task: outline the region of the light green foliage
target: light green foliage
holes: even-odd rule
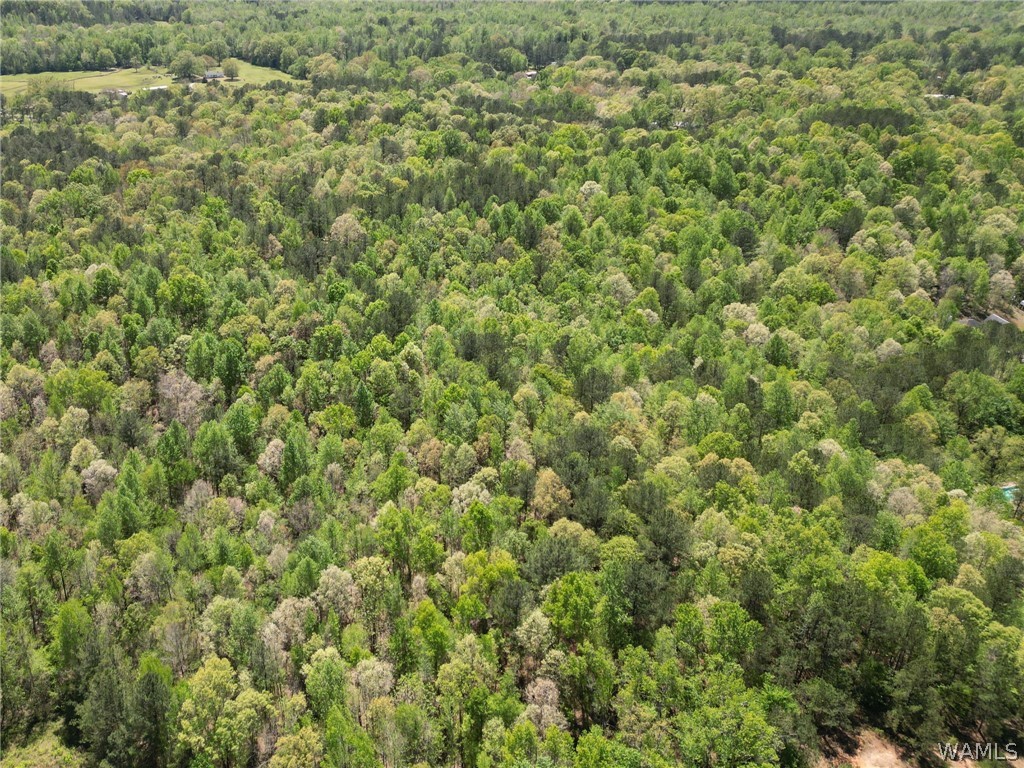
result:
[[[592,578],[581,573],[571,573],[551,585],[544,606],[545,612],[551,620],[552,626],[570,643],[578,642],[590,636],[596,626],[600,594]]]
[[[253,747],[258,730],[269,713],[271,701],[268,696],[238,681],[229,661],[212,655],[189,680],[188,693],[181,705],[178,720],[178,748],[196,759],[206,758],[216,765],[245,765]]]
[[[318,732],[309,726],[305,726],[293,734],[280,736],[275,746],[274,754],[269,763],[270,768],[317,768],[321,763],[323,755],[323,747],[322,740]]]
[[[374,751],[373,743],[368,735],[356,722],[344,706],[335,705],[329,712],[326,721],[325,749],[328,765],[332,768],[378,768],[380,763]]]
[[[400,4],[182,2],[3,3],[0,343],[0,748],[15,761],[77,761],[104,768],[286,766],[522,768],[816,765],[822,746],[853,742],[864,726],[883,730],[909,759],[927,762],[944,739],[1007,739],[1024,731],[1022,663],[1024,464],[1024,69],[1016,67],[1024,16],[1013,4],[630,4]]]

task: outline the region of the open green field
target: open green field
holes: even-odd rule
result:
[[[225,86],[232,88],[240,87],[247,84],[258,85],[264,85],[270,82],[278,80],[289,82],[298,82],[297,79],[288,74],[272,68],[258,66],[245,62],[239,62],[239,77],[233,81],[225,79],[216,81]],[[198,81],[195,85],[196,88],[203,88],[208,85]]]
[[[226,84],[236,86],[247,84],[262,85],[277,80],[281,80],[287,82],[297,82],[297,79],[286,73],[272,68],[257,66],[244,61],[239,63],[239,78]]]
[[[138,70],[130,69],[111,71],[54,72],[31,74],[7,75],[0,77],[0,91],[6,96],[11,96],[25,91],[32,82],[44,81],[48,79],[66,82],[74,89],[97,93],[109,88],[118,88],[130,91],[153,86],[171,84],[174,80],[162,70],[143,68]]]
[[[110,71],[54,72],[0,76],[0,93],[9,97],[25,91],[32,82],[40,82],[48,79],[66,82],[74,89],[95,93],[108,89],[122,89],[130,91],[161,85],[170,85],[175,81],[164,69],[143,68],[138,70],[126,69]],[[223,81],[228,87],[237,87],[247,84],[263,85],[277,79],[294,83],[295,78],[277,70],[240,62],[240,77],[234,81]]]

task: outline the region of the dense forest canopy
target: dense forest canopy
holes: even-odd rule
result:
[[[3,75],[151,67],[179,78],[170,88],[93,95],[46,76],[2,100],[0,427],[1,747],[23,763],[118,767],[526,768],[805,766],[870,727],[922,760],[951,738],[1004,742],[1024,732],[1024,85],[1024,9],[1005,3],[758,4],[190,2],[179,0],[4,1],[0,23]],[[240,62],[281,72],[266,85],[230,83]],[[219,66],[227,79],[191,82]]]

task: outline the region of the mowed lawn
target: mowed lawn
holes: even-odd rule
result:
[[[170,85],[175,81],[164,69],[143,68],[108,71],[52,72],[32,74],[0,75],[0,93],[8,97],[26,91],[30,83],[48,79],[62,81],[69,84],[73,89],[96,93],[109,89],[120,89],[131,91],[162,85]],[[274,80],[295,81],[290,75],[270,68],[256,66],[242,61],[239,67],[239,79],[230,82],[222,80],[227,86],[236,87],[247,84],[262,85]]]
[[[137,71],[133,69],[109,71],[61,72],[50,72],[34,74],[4,75],[0,77],[0,91],[7,97],[26,91],[30,83],[49,79],[61,81],[70,85],[73,89],[96,93],[108,89],[136,90],[153,86],[171,84],[174,80],[162,70],[141,68]]]
[[[263,85],[276,80],[288,82],[299,82],[297,79],[286,73],[272,68],[258,66],[245,62],[239,62],[239,76],[235,81],[221,80],[220,82],[230,87],[238,87],[246,84]],[[197,87],[203,87],[203,83],[197,83]],[[217,66],[213,69],[221,70]]]

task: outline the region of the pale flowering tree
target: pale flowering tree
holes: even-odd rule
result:
[[[530,722],[536,727],[538,733],[545,733],[549,728],[554,727],[563,732],[569,725],[560,709],[558,685],[552,680],[541,676],[529,684],[526,689],[526,695],[527,707],[519,717]]]
[[[507,460],[516,461],[522,461],[531,468],[535,466],[535,459],[531,448],[528,442],[519,437],[515,437],[507,444],[505,455]]]
[[[373,701],[389,694],[394,684],[394,672],[391,664],[374,658],[361,660],[350,673],[350,684],[354,708],[360,723],[365,725],[367,714]]]
[[[875,350],[876,356],[881,362],[900,356],[903,351],[902,345],[894,339],[888,338],[879,345]]]
[[[924,512],[924,507],[911,488],[905,486],[901,486],[892,490],[886,502],[886,506],[887,510],[902,518],[913,517],[920,517]]]
[[[284,249],[283,246],[274,234],[269,234],[266,245],[262,254],[264,258],[268,260],[280,256]]]
[[[572,501],[570,493],[559,477],[552,469],[545,467],[538,472],[533,498],[530,507],[531,511],[536,519],[545,520],[552,520],[564,516],[568,511]]]
[[[49,369],[55,361],[59,359],[59,355],[57,346],[54,340],[50,338],[41,348],[39,354],[39,359],[43,364],[45,368]]]
[[[324,479],[335,493],[343,493],[345,486],[345,481],[346,477],[344,469],[336,462],[331,462],[324,468]]]
[[[208,481],[201,479],[194,483],[186,494],[183,506],[183,519],[187,522],[195,522],[199,514],[215,496],[214,489]]]
[[[440,475],[441,463],[444,447],[443,443],[435,437],[431,437],[422,443],[416,453],[416,460],[419,473],[435,480],[440,480]]]
[[[751,345],[758,346],[764,346],[769,340],[771,336],[771,332],[763,323],[755,322],[750,325],[744,330],[743,335],[744,341]]]
[[[277,521],[275,514],[269,509],[263,509],[260,513],[257,523],[256,529],[259,534],[268,539],[272,534]]]
[[[202,387],[182,371],[175,369],[161,375],[157,388],[161,418],[166,422],[177,420],[193,435],[201,422],[205,409],[206,394]]]
[[[36,398],[44,396],[44,375],[39,371],[20,364],[14,364],[8,372],[6,383],[19,401],[23,404],[31,405]]]
[[[13,389],[4,382],[0,381],[0,421],[13,417],[17,413],[18,407],[17,398]]]
[[[276,479],[282,466],[285,444],[281,439],[275,438],[269,442],[264,450],[257,459],[257,465],[263,473]]]
[[[469,481],[455,488],[452,494],[452,508],[458,516],[464,514],[475,500],[487,505],[493,500],[490,492],[482,482],[475,477]]]
[[[523,674],[530,679],[540,666],[541,661],[554,642],[554,636],[549,618],[539,609],[534,609],[515,631],[515,638],[521,649],[522,656]]]
[[[134,562],[126,583],[128,591],[132,598],[147,606],[153,606],[165,599],[170,593],[170,589],[173,579],[173,564],[164,552],[151,552],[142,553]]]
[[[749,324],[756,321],[757,313],[757,308],[753,305],[741,303],[731,303],[722,308],[723,319],[727,322],[733,321],[745,324]]]
[[[83,487],[87,496],[92,503],[96,504],[104,494],[114,486],[114,482],[118,474],[115,468],[103,459],[94,459],[81,473]]]
[[[11,515],[15,518],[18,530],[30,540],[36,540],[49,531],[56,520],[55,512],[52,506],[44,501],[34,500],[23,493],[18,493],[10,500]]]
[[[639,315],[651,326],[658,324],[660,321],[660,316],[652,309],[644,307],[638,310]]]
[[[272,549],[267,558],[267,565],[271,572],[276,577],[280,577],[283,572],[289,553],[288,548],[282,544],[277,544]]]
[[[279,669],[287,669],[290,662],[290,656],[286,649],[287,641],[284,633],[278,625],[272,621],[266,621],[260,630],[260,639],[271,665]]]
[[[463,551],[456,551],[446,559],[442,565],[437,577],[438,581],[449,593],[453,598],[457,597],[462,586],[467,578],[465,565],[466,555]]]
[[[1012,306],[1017,294],[1016,285],[1012,274],[1008,271],[1004,269],[995,273],[990,279],[990,294],[995,304],[1005,306]]]
[[[847,454],[841,445],[835,439],[827,438],[820,441],[816,447],[818,451],[823,457],[826,462],[837,456],[841,458],[845,458]]]
[[[636,297],[636,291],[625,274],[620,271],[616,270],[609,273],[604,282],[604,291],[624,307]]]
[[[359,598],[358,589],[350,572],[332,564],[327,567],[321,574],[318,586],[313,595],[315,601],[320,611],[321,616],[326,616],[329,611],[333,610],[344,623],[351,623]]]
[[[306,638],[305,627],[306,619],[310,611],[314,611],[314,602],[309,598],[300,598],[290,597],[281,601],[270,616],[270,621],[280,629],[284,640],[284,648],[289,649],[304,642]]]
[[[48,408],[47,405],[47,398],[43,395],[39,395],[32,399],[31,407],[33,423],[38,424],[42,422],[46,417]]]
[[[331,227],[328,239],[329,244],[334,248],[337,256],[347,259],[358,257],[365,250],[367,243],[367,233],[356,217],[350,213],[344,213],[336,218]]]
[[[412,579],[410,590],[410,604],[414,605],[419,603],[428,597],[428,579],[422,574],[415,574]]]

